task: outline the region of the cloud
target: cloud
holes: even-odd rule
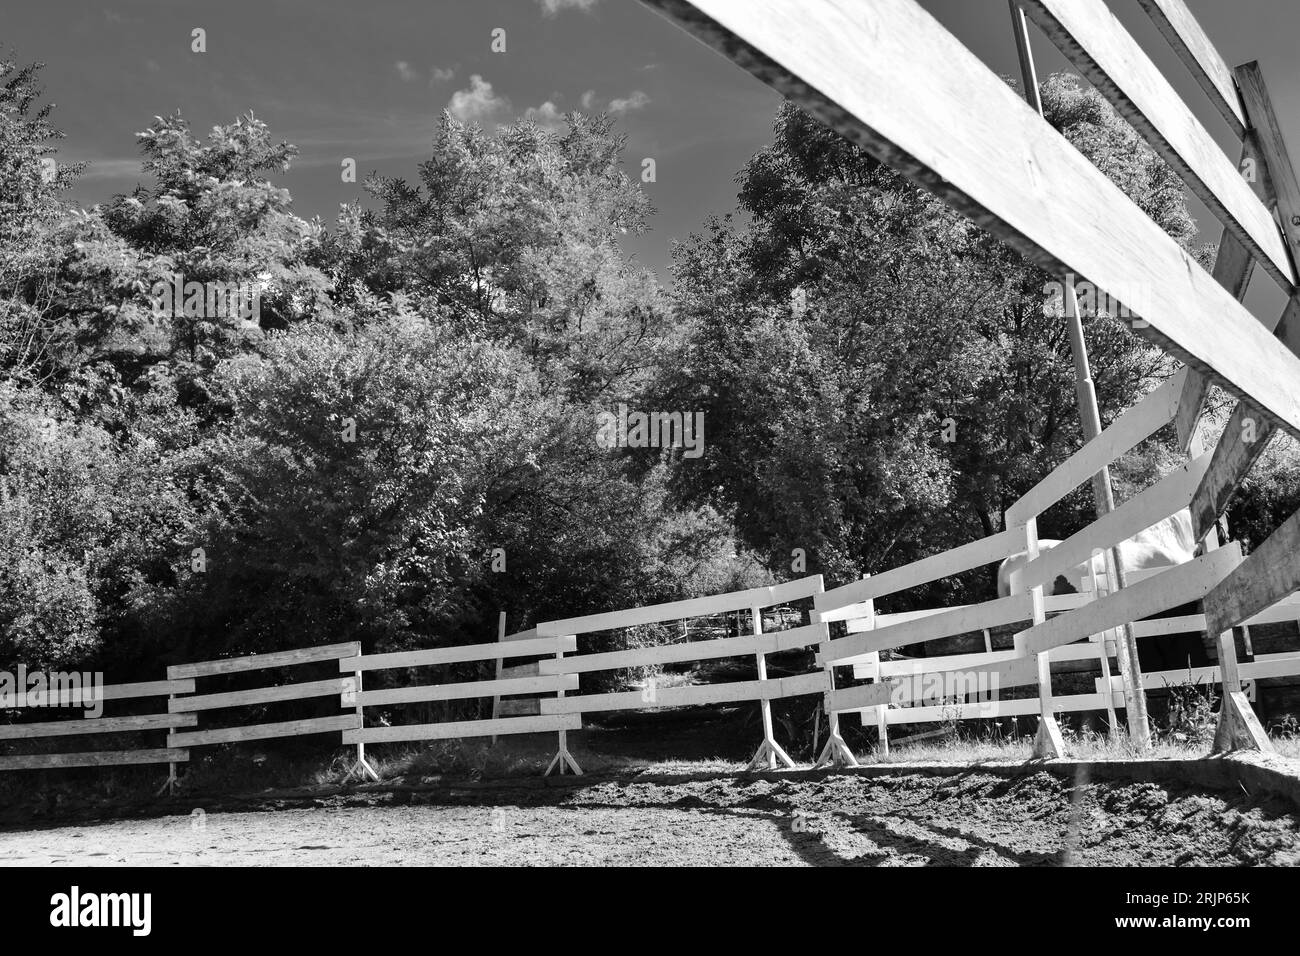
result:
[[[435,66],[430,70],[430,86],[437,82],[447,82],[455,77],[455,68],[442,68]]]
[[[419,78],[419,72],[411,66],[409,62],[404,60],[399,60],[394,65],[397,72],[401,79],[405,82],[412,82]]]
[[[511,108],[509,100],[495,92],[491,83],[478,74],[472,74],[468,88],[454,92],[448,103],[447,108],[452,115],[463,122],[488,121],[508,113]]]
[[[610,113],[623,113],[644,108],[650,101],[649,95],[639,90],[633,90],[627,97],[611,99],[608,108]]]
[[[580,101],[582,109],[590,113],[601,112],[620,114],[641,109],[648,105],[651,101],[650,97],[641,90],[634,90],[624,97],[613,98],[603,105],[595,90],[589,89],[582,94]]]
[[[549,100],[537,107],[530,107],[525,111],[524,119],[547,128],[556,129],[565,128],[564,112],[558,108],[553,101]]]
[[[566,10],[577,10],[584,13],[589,12],[594,8],[598,0],[537,0],[545,16],[553,17]]]

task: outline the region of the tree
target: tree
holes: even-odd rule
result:
[[[492,137],[476,126],[465,126],[445,114],[432,143],[432,157],[420,165],[418,183],[372,175],[365,188],[382,205],[378,211],[342,210],[336,235],[323,239],[319,263],[332,278],[340,304],[355,304],[400,290],[425,311],[439,310],[467,333],[485,335],[521,348],[543,376],[581,403],[644,378],[665,325],[660,294],[652,274],[622,255],[618,237],[643,230],[651,208],[645,195],[619,165],[624,142],[608,117],[593,118],[573,113],[565,133],[554,133],[529,122],[505,127]]]
[[[682,501],[710,503],[734,516],[743,539],[777,566],[798,546],[836,581],[914,559],[996,531],[1007,506],[1080,444],[1067,331],[1044,293],[1051,278],[934,198],[787,103],[776,116],[774,143],[754,156],[741,175],[738,202],[746,227],[719,218],[675,252],[676,298],[686,329],[658,387],[664,403],[705,411],[709,450],[703,459],[676,464],[673,488]],[[1176,177],[1095,92],[1082,90],[1073,78],[1056,76],[1042,90],[1047,117],[1177,240],[1187,244],[1194,233]],[[1105,311],[1085,324],[1104,419],[1131,404],[1169,364]],[[1090,503],[1080,494],[1044,520],[1040,533],[1071,526]]]

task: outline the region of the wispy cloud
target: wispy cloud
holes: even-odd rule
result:
[[[463,122],[487,122],[505,117],[511,110],[510,101],[505,97],[496,93],[492,84],[476,73],[470,76],[470,87],[454,92],[448,103],[447,108],[452,115]]]
[[[627,97],[613,99],[609,102],[608,111],[614,113],[624,113],[644,108],[650,101],[650,97],[642,91],[634,89]]]
[[[455,68],[442,68],[434,65],[430,72],[430,85],[440,82],[447,82],[455,77]]]
[[[524,119],[550,129],[561,129],[565,127],[564,112],[551,100],[547,100],[538,107],[529,107],[524,114]]]
[[[542,9],[545,16],[553,17],[566,10],[577,10],[581,12],[590,12],[596,5],[599,0],[537,0]]]
[[[412,67],[408,61],[400,60],[394,64],[397,73],[404,82],[412,82],[419,78],[420,74],[416,69]]]

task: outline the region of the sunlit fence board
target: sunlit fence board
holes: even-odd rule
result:
[[[464,682],[363,691],[347,703],[358,703],[362,706],[392,705],[408,703],[556,692],[560,690],[577,690],[579,683],[577,674],[536,677],[502,678],[497,680]]]
[[[1133,328],[1241,398],[1247,396],[1292,433],[1300,436],[1300,360],[1260,327],[1256,319],[1129,198],[914,0],[752,0],[742,4],[721,0],[645,0],[875,156],[931,190],[1044,269],[1083,276],[1143,317]]]
[[[1018,529],[1011,529],[910,563],[836,588],[814,597],[814,604],[823,622],[851,619],[859,615],[861,610],[855,606],[862,602],[912,588],[989,564],[1001,561],[1024,547],[1024,533]]]
[[[1017,649],[1033,654],[1085,638],[1205,597],[1216,584],[1241,560],[1239,547],[1235,542],[1114,593],[1106,595],[1084,607],[1047,620],[1017,635]]]
[[[341,693],[344,689],[344,678],[333,678],[324,680],[244,690],[177,698],[168,702],[169,711],[179,713],[235,707],[275,702],[304,699]]]
[[[0,756],[0,770],[47,769],[119,765],[133,765],[188,762],[190,753],[184,749],[159,748],[122,751],[104,751],[56,754],[9,756]]]
[[[1137,0],[1186,65],[1237,137],[1241,137],[1247,124],[1231,71],[1200,25],[1182,0]]]
[[[498,642],[437,648],[423,650],[365,655],[356,659],[346,659],[339,662],[340,672],[368,671],[397,668],[434,666],[448,664],[556,654],[561,652],[570,653],[577,649],[576,636],[568,636],[525,639],[509,643]]]
[[[810,646],[819,642],[825,625],[810,625],[781,631],[704,641],[691,641],[623,651],[605,652],[539,662],[539,673],[544,674],[584,673],[604,670],[657,665],[776,652]]]
[[[887,707],[884,712],[888,725],[898,725],[1021,716],[1035,716],[1040,714],[1040,699],[1036,696],[1027,698],[911,707]],[[1051,711],[1056,714],[1108,709],[1108,696],[1104,693],[1055,696],[1051,698]],[[877,721],[877,708],[865,708],[859,711],[864,726],[874,726]],[[1110,704],[1116,708],[1124,707],[1123,694],[1110,695]]]
[[[1177,411],[1180,395],[1187,372],[1181,370],[1122,413],[1103,431],[1046,476],[1007,509],[1005,519],[1008,525],[1021,525],[1042,513],[1086,482],[1106,466],[1148,438],[1170,422]]]
[[[326,733],[355,729],[360,726],[361,718],[360,714],[346,714],[337,716],[326,717],[179,733],[169,735],[167,742],[169,747],[189,747],[284,737]]]
[[[92,734],[130,732],[165,729],[175,726],[195,725],[197,718],[192,715],[158,714],[104,718],[67,719],[58,721],[6,724],[0,724],[0,740],[21,739]]]
[[[755,607],[763,608],[810,597],[822,589],[821,575],[815,575],[777,585],[691,599],[539,623],[536,630],[541,636],[575,635],[713,615],[740,610],[747,611]]]
[[[1210,457],[1208,453],[1171,470],[1169,474],[1054,547],[1041,551],[1040,556],[1024,565],[1020,579],[1023,587],[1030,588],[1053,581],[1058,575],[1088,562],[1095,551],[1104,551],[1126,540],[1187,507],[1194,491],[1209,465]]]
[[[337,644],[289,650],[171,666],[168,670],[168,678],[192,678],[311,663],[355,656],[361,652],[358,641]]]
[[[343,735],[344,745],[426,740],[465,739],[470,738],[581,729],[581,716],[576,714],[562,716],[514,717],[415,725],[403,725],[347,730]]]
[[[1217,635],[1274,605],[1280,600],[1293,594],[1300,586],[1300,511],[1290,517],[1221,580],[1204,600],[1210,634]]]
[[[923,696],[954,697],[1003,688],[1038,683],[1037,663],[1034,658],[1022,656],[995,662],[986,662],[955,669],[936,670],[905,676],[897,676],[872,684],[860,685],[828,692],[829,710],[837,712],[894,703],[909,703]],[[932,693],[927,690],[927,686],[939,688]]]
[[[560,714],[639,709],[647,709],[768,700],[802,695],[823,693],[829,686],[825,673],[820,672],[788,678],[732,682],[720,684],[657,688],[651,690],[606,693],[541,700],[541,714]]]
[[[1030,619],[1032,615],[1031,595],[1019,594],[982,603],[952,609],[940,614],[848,636],[830,641],[827,647],[816,656],[819,666],[834,665],[854,656],[1001,626]]]
[[[1283,237],[1267,209],[1165,77],[1102,0],[1025,0],[1025,10],[1072,62],[1185,181],[1193,192],[1218,216],[1228,230],[1251,251],[1289,293],[1296,279]]]

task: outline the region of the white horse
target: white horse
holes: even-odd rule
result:
[[[1142,570],[1177,565],[1193,559],[1196,547],[1189,510],[1183,510],[1118,544],[1119,555],[1125,571]],[[1048,594],[1068,593],[1079,589],[1079,581],[1089,574],[1089,561],[1080,563],[1057,577],[1050,588],[1045,587],[1044,592]],[[1009,596],[1011,574],[1025,566],[1029,561],[1027,552],[1022,551],[1007,558],[999,566],[997,584],[999,598]],[[1090,559],[1095,572],[1100,578],[1105,572],[1105,556],[1096,552]],[[1060,544],[1060,540],[1040,539],[1039,544],[1040,553]]]

